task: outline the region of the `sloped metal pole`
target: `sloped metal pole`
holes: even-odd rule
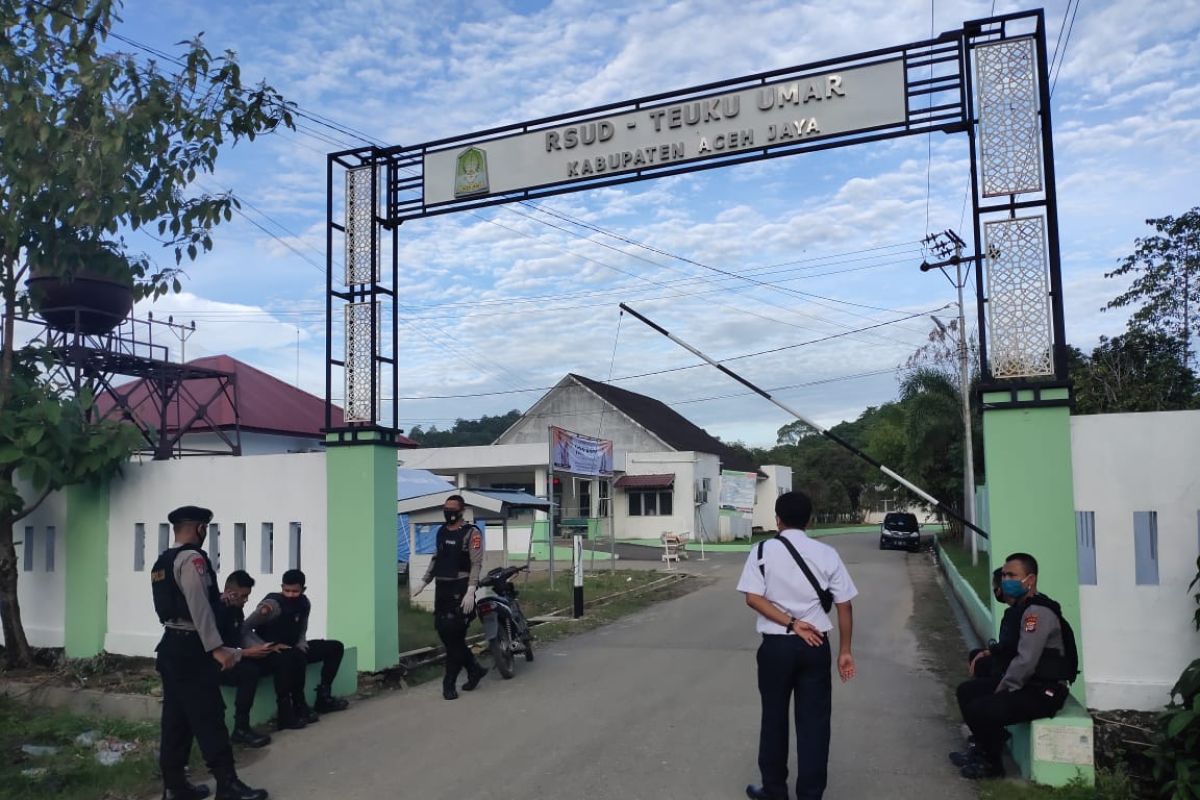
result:
[[[977,526],[952,508],[858,448],[774,397],[769,393],[682,340],[622,302],[620,308],[648,326],[783,410],[822,435],[878,469],[883,473],[932,505],[937,509],[985,538],[990,538],[987,532]]]

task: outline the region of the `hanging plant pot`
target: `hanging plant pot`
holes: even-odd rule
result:
[[[35,269],[27,282],[33,309],[55,330],[92,335],[104,334],[112,330],[127,317],[133,306],[133,287],[126,258],[97,243],[84,242],[73,246],[65,256],[62,270],[64,274],[53,274]]]

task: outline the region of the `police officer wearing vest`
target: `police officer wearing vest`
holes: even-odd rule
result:
[[[416,594],[424,590],[430,582],[436,580],[434,609],[435,627],[445,647],[446,653],[443,697],[450,701],[458,697],[456,685],[459,673],[465,666],[467,679],[462,688],[466,691],[475,689],[488,670],[479,664],[464,640],[475,604],[475,593],[483,561],[482,536],[478,528],[464,521],[465,500],[459,495],[450,495],[443,504],[444,523],[436,533],[436,551],[425,573],[422,586]]]
[[[241,650],[225,646],[217,621],[221,602],[214,570],[203,547],[212,511],[194,506],[185,506],[172,511],[167,517],[174,530],[174,545],[159,556],[151,571],[154,606],[165,631],[157,649],[156,667],[163,680],[160,761],[165,800],[196,800],[209,796],[209,787],[189,784],[185,773],[194,737],[217,784],[216,800],[266,800],[268,792],[251,788],[239,780],[235,770],[233,752],[224,720],[224,704],[219,685],[220,674],[240,661]]]
[[[751,800],[788,800],[787,780],[790,703],[794,700],[797,749],[796,800],[821,800],[826,786],[831,726],[832,685],[831,670],[833,659],[828,633],[834,627],[828,614],[835,606],[839,632],[836,666],[843,683],[856,676],[851,646],[853,622],[851,601],[858,593],[836,549],[808,537],[805,532],[811,516],[812,502],[805,494],[795,491],[780,495],[775,506],[778,535],[751,550],[737,587],[756,614],[756,627],[763,639],[757,653],[757,679],[761,702],[761,720],[758,760],[763,784],[747,786],[746,793]]]
[[[1001,572],[1003,594],[1013,602],[1018,616],[1017,651],[1001,675],[975,678],[960,685],[956,693],[964,721],[972,731],[974,744],[965,751],[950,753],[950,759],[967,779],[1004,777],[1003,750],[1006,726],[1053,716],[1062,708],[1069,692],[1068,684],[1078,675],[1078,656],[1073,631],[1063,618],[1059,604],[1037,591],[1038,564],[1034,557],[1026,553],[1014,553],[1007,558]]]
[[[332,684],[338,673],[344,654],[344,644],[338,640],[326,639],[309,640],[306,633],[312,604],[305,595],[307,577],[300,569],[288,569],[281,578],[281,591],[266,595],[243,625],[244,642],[256,645],[262,643],[287,646],[278,655],[284,664],[281,668],[288,669],[287,662],[292,659],[299,663],[298,677],[291,683],[293,709],[296,720],[295,724],[285,724],[283,717],[279,721],[281,727],[304,727],[298,723],[312,723],[318,721],[317,713],[343,711],[348,705],[347,700],[332,696]],[[316,688],[314,708],[308,706],[304,690],[305,664],[322,663],[320,682]]]

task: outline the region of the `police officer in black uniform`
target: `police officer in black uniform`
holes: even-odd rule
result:
[[[465,641],[467,630],[475,604],[475,595],[483,560],[482,535],[477,527],[464,521],[465,500],[459,495],[450,495],[443,504],[445,522],[436,533],[436,551],[424,576],[420,592],[436,579],[434,607],[435,627],[445,647],[446,653],[443,695],[446,700],[458,698],[456,684],[459,673],[465,666],[468,679],[462,688],[466,691],[474,690],[488,671],[479,664]]]
[[[265,643],[285,646],[276,656],[285,661],[293,659],[295,665],[282,668],[296,670],[291,696],[296,724],[287,725],[280,719],[281,727],[304,727],[298,723],[311,723],[319,720],[317,713],[340,711],[348,707],[347,700],[332,695],[332,684],[338,673],[344,654],[344,644],[338,640],[326,639],[309,640],[306,633],[312,604],[305,595],[306,577],[300,569],[288,569],[281,578],[281,591],[268,594],[243,625],[244,640],[251,645]],[[306,664],[322,663],[321,678],[316,690],[315,711],[307,705],[304,688]]]
[[[967,779],[1004,777],[1003,752],[1006,726],[1053,716],[1063,707],[1069,692],[1069,685],[1078,676],[1078,653],[1073,631],[1063,616],[1059,604],[1037,591],[1038,565],[1032,554],[1014,553],[1007,558],[1002,569],[1002,591],[1012,602],[1017,615],[1017,645],[1015,653],[1001,674],[967,681],[958,687],[957,695],[964,721],[973,733],[973,744],[966,751],[951,753],[949,758]]]
[[[196,739],[205,760],[217,783],[216,800],[266,800],[268,792],[249,787],[237,777],[230,740],[224,721],[224,704],[219,685],[220,672],[234,666],[240,659],[240,650],[225,646],[217,623],[220,601],[215,572],[202,546],[212,511],[194,506],[183,506],[167,515],[174,530],[174,545],[159,556],[151,571],[154,606],[165,631],[158,646],[156,667],[163,680],[160,763],[164,786],[163,800],[197,800],[209,796],[209,787],[189,784],[185,771],[190,755],[192,739]]]

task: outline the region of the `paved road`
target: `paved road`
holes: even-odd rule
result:
[[[583,798],[601,800],[741,798],[745,783],[757,782],[756,751],[758,700],[754,682],[754,653],[757,643],[752,617],[734,588],[744,557],[725,553],[686,568],[715,577],[713,585],[589,633],[544,646],[533,664],[518,662],[516,678],[506,682],[490,674],[476,692],[451,703],[441,699],[439,683],[363,701],[307,730],[277,735],[264,758],[245,768],[243,778],[281,800],[385,798],[461,799]],[[956,726],[946,718],[944,689],[925,668],[911,621],[915,582],[937,580],[926,556],[877,551],[873,537],[855,535],[829,540],[843,555],[862,594],[855,602],[858,679],[845,686],[835,681],[829,800],[876,798],[973,798],[976,794],[945,763],[945,752],[957,743]]]

